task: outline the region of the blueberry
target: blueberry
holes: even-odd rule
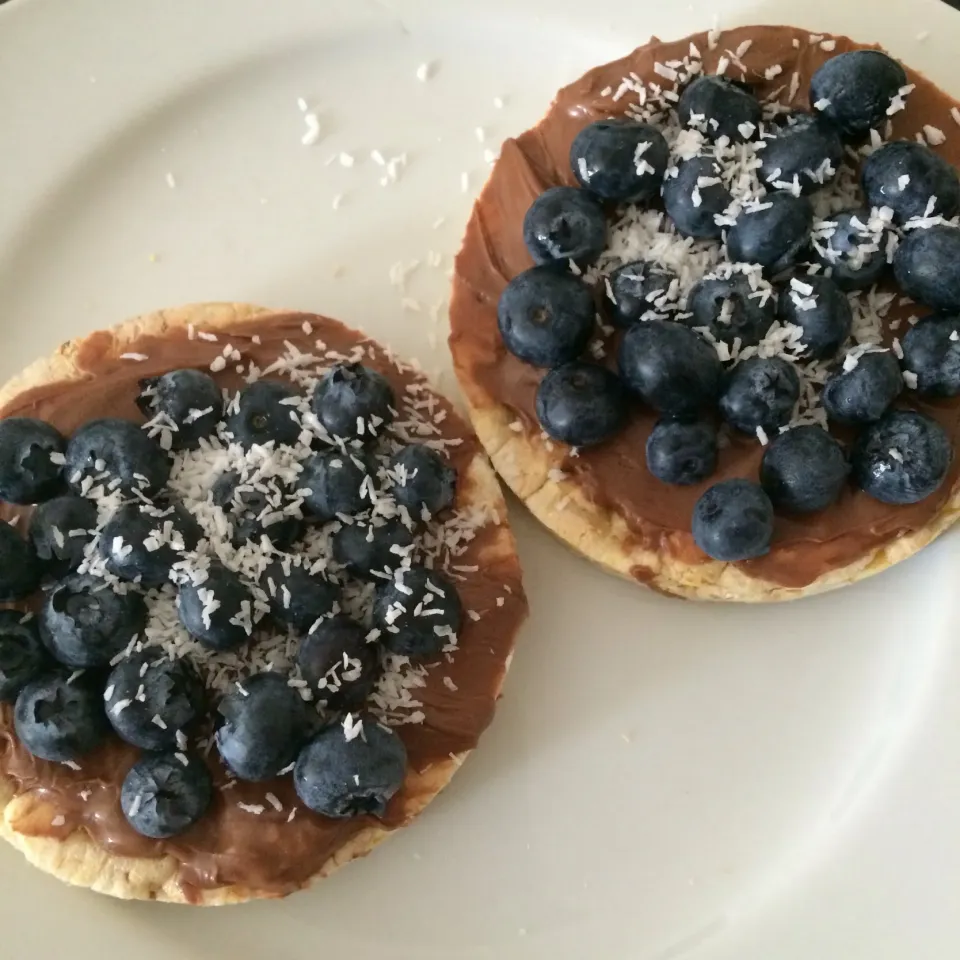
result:
[[[894,259],[894,269],[896,280],[903,293],[920,303],[937,310],[953,312],[960,311],[960,228],[947,225],[937,225],[924,229],[919,229],[908,232],[899,246]]]
[[[803,332],[801,342],[805,349],[804,356],[813,359],[824,359],[834,356],[850,334],[853,320],[852,309],[845,293],[828,277],[817,275],[806,275],[793,278],[789,286],[779,297],[779,315],[784,324],[791,324],[801,328]]]
[[[571,260],[585,265],[596,259],[606,246],[606,216],[598,200],[583,190],[562,185],[548,189],[538,196],[526,213],[523,224],[523,237],[528,250],[537,264]]]
[[[954,217],[960,210],[960,182],[956,169],[925,145],[912,141],[895,141],[881,146],[866,159],[862,168],[862,184],[870,207],[891,207],[898,223],[902,224],[913,218],[931,216]]]
[[[323,521],[332,519],[339,514],[352,516],[370,507],[373,501],[371,488],[376,482],[377,465],[373,458],[364,451],[351,451],[327,450],[314,455],[304,462],[298,483],[299,489],[311,491],[304,498],[304,507],[313,518]]]
[[[89,478],[94,484],[111,488],[116,487],[127,495],[135,490],[148,495],[154,494],[164,486],[169,478],[171,463],[164,450],[139,427],[130,421],[116,418],[103,418],[88,422],[73,434],[67,446],[64,473],[71,488],[78,493],[86,493],[84,482]]]
[[[303,748],[297,760],[294,772],[294,785],[298,796],[309,809],[324,816],[339,819],[357,816],[383,816],[389,801],[402,785],[406,769],[406,750],[399,737],[370,716],[361,714],[357,719],[348,716],[349,726],[332,725],[323,730]]]
[[[331,616],[338,608],[340,591],[336,584],[324,579],[322,575],[313,573],[299,562],[299,558],[285,557],[268,564],[261,581],[262,588],[266,592],[274,619],[291,627],[299,634],[306,634],[320,618]]]
[[[498,303],[498,325],[506,349],[522,360],[541,367],[553,367],[577,358],[587,345],[594,330],[596,309],[592,292],[586,284],[575,276],[548,266],[536,266],[514,277],[503,290]]]
[[[739,478],[719,482],[711,487],[698,499],[693,512],[692,531],[695,542],[707,555],[718,561],[735,562],[759,557],[768,554],[773,534],[773,508],[768,496],[758,484]]]
[[[246,450],[255,445],[263,446],[272,441],[277,445],[296,445],[302,429],[298,406],[300,394],[292,384],[273,380],[260,380],[243,387],[228,407],[227,428],[237,442]]]
[[[570,162],[574,174],[582,186],[601,199],[622,202],[642,202],[651,200],[658,196],[669,158],[669,149],[663,136],[656,127],[635,120],[600,120],[582,129],[573,140],[570,152]]]
[[[93,538],[98,521],[97,509],[92,502],[78,495],[68,494],[48,501],[37,506],[31,518],[29,536],[38,557],[46,571],[56,577],[62,577],[76,569],[84,558],[85,548]]]
[[[809,199],[784,192],[774,192],[766,195],[758,208],[745,210],[739,214],[735,225],[730,228],[727,235],[727,242],[730,259],[738,263],[758,264],[775,275],[794,264],[809,242],[813,221],[813,211]]]
[[[679,289],[679,281],[675,274],[653,263],[641,260],[623,264],[609,275],[609,289],[606,294],[611,319],[616,326],[625,328],[644,320],[666,318],[666,312],[676,306]]]
[[[173,450],[193,449],[197,447],[201,438],[208,438],[214,433],[223,413],[223,402],[221,392],[215,381],[208,374],[187,368],[168,372],[160,377],[145,379],[140,382],[141,392],[137,400],[138,406],[145,416],[152,419],[159,414],[163,415],[163,424],[171,428]]]
[[[787,116],[785,125],[779,128],[774,135],[764,140],[765,146],[759,155],[762,162],[759,175],[763,183],[771,185],[784,182],[788,184],[799,183],[802,193],[812,193],[833,179],[843,160],[844,148],[839,135],[831,124],[815,114],[799,112]]]
[[[618,362],[620,373],[627,386],[658,412],[677,417],[692,416],[716,400],[721,386],[722,368],[715,349],[693,331],[678,323],[663,321],[650,321],[632,326],[624,335],[619,351]]]
[[[134,830],[144,836],[155,839],[165,839],[183,833],[205,814],[213,798],[213,785],[209,770],[199,757],[189,756],[181,752],[179,756],[175,753],[157,753],[145,755],[133,765],[124,778],[121,789],[120,804],[123,814]],[[180,758],[186,758],[186,766]]]
[[[823,429],[815,424],[795,427],[775,437],[766,449],[761,463],[760,478],[761,484],[775,508],[795,513],[808,513],[824,510],[838,500],[851,470],[846,455],[839,442]]]
[[[917,390],[924,396],[952,397],[960,394],[960,317],[934,315],[921,320],[908,331],[902,342],[904,368],[917,376]]]
[[[380,667],[380,645],[375,641],[367,641],[368,630],[344,614],[324,621],[316,626],[301,642],[297,657],[297,662],[302,676],[316,692],[316,696],[331,710],[353,709],[361,707],[375,687]]]
[[[679,163],[676,176],[667,176],[664,181],[662,193],[666,212],[682,236],[700,239],[719,239],[722,231],[715,218],[726,210],[732,202],[732,194],[722,183],[720,164],[712,157],[696,157]]]
[[[835,373],[826,381],[821,394],[822,403],[830,418],[840,424],[853,425],[870,423],[879,420],[903,390],[903,381],[897,359],[888,351],[866,353],[859,357],[855,367],[848,371],[842,369]]]
[[[421,660],[437,656],[451,641],[459,628],[462,618],[462,605],[455,586],[439,572],[419,565],[394,572],[394,579],[380,583],[376,592],[373,609],[373,623],[381,632],[380,638],[385,647],[393,653]]]
[[[817,70],[811,81],[809,103],[822,105],[818,108],[824,117],[836,125],[845,136],[855,138],[864,136],[872,129],[883,131],[891,101],[907,83],[906,73],[901,65],[884,53],[874,50],[856,50],[833,57]]]
[[[49,591],[39,615],[41,637],[59,662],[74,669],[104,666],[129,645],[136,635],[142,634],[146,624],[147,612],[143,597],[131,590],[121,593],[104,582],[87,575],[72,574],[58,583]]]
[[[206,571],[207,577],[199,583],[189,580],[180,586],[177,602],[180,620],[191,636],[212,650],[233,650],[248,641],[253,631],[252,601],[249,591],[239,576],[215,560]]]
[[[228,769],[241,780],[261,781],[273,778],[295,761],[300,750],[314,730],[311,715],[298,690],[290,686],[287,677],[280,674],[267,672],[249,678],[221,700],[217,710],[225,720],[216,732],[216,742],[220,755]]]
[[[953,456],[950,438],[935,420],[919,412],[904,410],[892,410],[876,423],[865,427],[856,442],[852,456],[854,476],[858,484],[867,494],[884,503],[899,505],[917,503],[934,493],[946,478]]]
[[[596,364],[583,362],[572,362],[549,371],[538,386],[535,402],[536,415],[543,430],[553,439],[575,446],[591,446],[601,443],[616,434],[625,423],[627,414],[627,397],[622,382],[614,373]]]
[[[12,417],[0,420],[0,500],[16,504],[29,504],[41,502],[54,496],[60,491],[62,484],[61,464],[50,458],[52,453],[58,461],[63,454],[66,441],[57,429],[42,420],[24,417]]]
[[[789,421],[800,394],[800,381],[795,367],[781,357],[765,358],[753,357],[735,366],[728,376],[718,405],[725,420],[738,430],[752,435],[759,427],[771,435]]]
[[[107,718],[118,735],[127,742],[146,750],[158,751],[179,749],[178,732],[184,734],[205,715],[205,692],[199,676],[188,660],[170,660],[163,650],[155,647],[145,649],[121,661],[109,674],[104,695]]]
[[[396,403],[392,387],[383,375],[358,363],[339,363],[330,368],[315,389],[312,401],[313,411],[321,424],[331,437],[344,441],[355,440],[365,443],[374,441],[393,420]]]
[[[688,295],[688,310],[693,316],[684,322],[693,327],[707,327],[715,339],[731,345],[739,338],[741,346],[754,346],[764,338],[776,320],[776,298],[771,288],[753,274],[733,272],[726,276],[708,276],[696,283]]]
[[[762,120],[762,108],[756,97],[744,86],[721,76],[702,76],[686,86],[676,107],[680,122],[685,127],[693,127],[701,131],[712,141],[725,136],[732,142],[740,142],[752,139]]]
[[[265,535],[276,549],[288,549],[304,533],[304,523],[299,516],[285,512],[284,506],[291,502],[291,491],[278,477],[261,477],[244,481],[236,471],[227,471],[219,476],[211,490],[212,502],[222,509],[232,528],[231,541],[238,547],[248,542],[259,543]]]
[[[54,673],[29,682],[19,691],[14,710],[14,726],[20,742],[34,757],[57,762],[74,761],[89,753],[103,741],[109,729],[104,715],[101,692],[83,676],[71,680],[65,675]]]
[[[716,469],[718,452],[717,431],[713,424],[704,420],[687,422],[670,419],[662,419],[657,422],[648,438],[646,446],[646,461],[650,473],[662,482],[684,486],[697,484],[708,478]]]
[[[39,635],[36,618],[26,617],[20,611],[5,609],[0,611],[0,702],[13,702],[23,687],[38,677],[49,664]]]
[[[179,505],[165,509],[137,502],[120,505],[101,530],[99,550],[109,572],[121,579],[135,581],[149,587],[159,587],[168,581],[173,566],[185,553],[196,548],[202,536],[202,530],[186,509]]]
[[[12,526],[0,519],[0,602],[10,602],[23,599],[33,593],[40,584],[41,568],[32,544],[24,541]]]
[[[391,474],[395,479],[391,491],[397,503],[406,508],[414,519],[426,519],[439,513],[451,505],[455,499],[457,473],[440,453],[422,444],[408,444],[392,456],[389,465]]]
[[[879,281],[887,266],[886,248],[890,233],[887,223],[876,217],[867,208],[859,208],[830,215],[829,220],[815,222],[813,233],[814,258],[831,272],[831,278],[844,291],[866,289]]]
[[[413,535],[400,519],[396,518],[377,518],[373,521],[360,521],[344,525],[334,533],[332,540],[332,551],[334,559],[352,574],[359,577],[376,579],[376,575],[395,570],[410,554],[414,539]]]

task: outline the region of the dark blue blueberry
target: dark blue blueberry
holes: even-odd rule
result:
[[[720,410],[725,420],[735,428],[745,433],[754,434],[758,427],[771,435],[789,421],[800,394],[800,381],[795,367],[781,357],[767,358],[753,357],[737,365],[729,374],[719,401]]]
[[[201,758],[181,753],[156,753],[144,755],[127,773],[121,786],[120,805],[125,817],[135,831],[144,836],[155,839],[164,839],[181,834],[201,819],[209,807],[213,797],[213,783],[208,769]]]
[[[46,572],[57,578],[61,578],[78,567],[84,558],[85,549],[92,539],[98,522],[97,509],[91,501],[74,494],[69,494],[55,498],[37,506],[30,520],[29,538]]]
[[[76,761],[92,751],[105,739],[109,728],[104,715],[101,691],[82,676],[71,680],[65,675],[54,673],[29,682],[23,687],[17,697],[14,712],[14,726],[20,742],[34,757],[57,762]]]
[[[439,572],[418,565],[395,572],[394,578],[379,585],[375,596],[373,610],[373,623],[381,631],[380,640],[390,652],[420,660],[435,657],[450,643],[460,626],[463,612],[461,602],[455,586]]]
[[[48,665],[48,660],[39,635],[36,619],[30,615],[25,616],[21,611],[6,609],[0,611],[0,702],[13,702],[26,684],[36,679]]]
[[[32,544],[24,541],[12,526],[0,519],[0,602],[10,602],[23,599],[33,593],[40,584],[41,567]]]
[[[737,562],[762,556],[768,553],[773,535],[774,514],[770,499],[759,485],[744,479],[733,479],[720,482],[709,488],[699,499],[693,510],[692,531],[695,542],[707,555],[716,560],[726,562]]]
[[[693,421],[687,422],[670,419],[661,419],[655,425],[646,443],[646,461],[650,473],[662,482],[684,486],[697,484],[708,478],[716,469],[718,452],[717,431],[714,425],[707,421]]]
[[[332,551],[334,559],[352,574],[359,577],[377,579],[377,574],[382,575],[397,568],[411,553],[411,547],[414,542],[414,535],[398,517],[386,519],[376,517],[374,521],[360,521],[344,525],[332,536]]]
[[[426,519],[437,514],[451,505],[455,499],[457,477],[456,472],[443,456],[436,451],[422,444],[407,444],[390,459],[389,469],[395,479],[391,491],[397,503],[406,508],[414,520]]]
[[[187,368],[171,371],[159,377],[146,379],[140,382],[141,392],[137,401],[138,406],[145,416],[151,418],[163,413],[165,426],[175,425],[176,429],[171,429],[173,450],[196,449],[200,439],[209,437],[214,433],[223,413],[223,403],[221,391],[211,376],[197,370]]]
[[[894,212],[896,221],[902,224],[913,218],[938,215],[948,219],[960,212],[960,182],[956,169],[927,146],[913,141],[895,141],[881,146],[866,159],[862,168],[862,184],[870,207],[890,207]],[[930,209],[931,198],[936,201]]]
[[[623,337],[618,356],[619,371],[626,385],[656,411],[670,416],[689,417],[715,402],[721,386],[722,367],[714,348],[689,328],[678,323],[663,321],[649,321],[632,326]]]
[[[313,518],[323,521],[332,519],[339,514],[351,516],[369,508],[373,501],[370,487],[376,484],[376,462],[364,451],[351,451],[327,450],[314,455],[304,462],[298,482],[298,489],[311,491],[304,496],[304,508]]]
[[[852,452],[853,473],[858,485],[869,495],[884,503],[900,505],[918,503],[934,493],[944,482],[954,456],[949,436],[935,420],[919,412],[904,410],[892,410],[876,423],[864,427]]]
[[[829,60],[813,74],[810,90],[810,104],[821,104],[818,109],[823,116],[836,125],[845,136],[855,139],[864,136],[872,129],[883,131],[891,101],[907,83],[906,73],[901,65],[884,53],[874,50],[859,50],[841,54]]]
[[[225,720],[216,732],[216,742],[220,755],[228,769],[241,780],[261,781],[273,778],[296,760],[298,753],[315,729],[310,711],[297,689],[289,685],[287,676],[268,672],[256,675],[238,684],[238,689],[222,698],[217,711]]]
[[[205,646],[215,650],[234,650],[249,640],[253,631],[253,612],[250,592],[239,576],[215,560],[208,566],[206,579],[199,583],[189,580],[180,586],[177,602],[180,620],[191,636]]]
[[[684,322],[693,327],[706,327],[716,339],[732,346],[738,338],[741,346],[754,346],[764,338],[776,319],[776,298],[769,286],[755,282],[751,283],[750,275],[736,272],[727,277],[707,277],[695,284],[688,296],[688,311],[693,315]]]
[[[66,441],[56,428],[42,420],[24,417],[13,417],[0,420],[0,500],[16,504],[30,504],[45,501],[60,492],[63,484],[61,465],[50,458],[52,453],[58,461],[63,454]]]
[[[779,316],[783,322],[800,327],[803,332],[801,343],[806,347],[804,356],[813,359],[824,359],[833,357],[849,336],[852,325],[852,309],[846,294],[829,278],[821,275],[801,275],[792,279],[779,298]]]
[[[321,424],[331,437],[343,441],[357,440],[363,444],[376,439],[393,420],[396,403],[393,390],[386,378],[375,370],[357,363],[338,363],[329,369],[315,389],[312,401],[313,411]]]
[[[831,124],[815,114],[798,112],[788,116],[784,125],[776,130],[775,135],[764,140],[765,146],[759,155],[762,163],[759,173],[762,182],[767,185],[784,182],[791,185],[798,182],[803,193],[812,193],[833,179],[843,160],[844,150],[839,134]]]
[[[774,438],[766,449],[761,463],[760,478],[761,484],[776,509],[797,513],[808,513],[824,510],[839,498],[851,470],[845,452],[837,440],[819,426],[805,425],[788,430]]]
[[[887,266],[886,249],[890,232],[885,226],[871,229],[872,212],[864,207],[832,214],[827,220],[815,223],[813,244],[815,260],[831,271],[832,280],[844,291],[866,289],[879,281]]]
[[[740,142],[752,139],[762,120],[762,108],[756,97],[744,86],[721,76],[704,76],[696,79],[685,88],[677,105],[677,112],[682,125],[700,130],[712,141],[725,136],[732,142]]]
[[[368,630],[344,614],[320,622],[301,642],[296,660],[302,676],[315,692],[315,696],[333,710],[354,709],[361,707],[375,687],[379,675],[381,647],[377,640],[367,641]]]
[[[362,714],[357,717],[348,716],[344,725],[334,724],[321,731],[299,754],[294,772],[294,785],[298,796],[309,809],[324,816],[339,819],[357,816],[383,816],[388,803],[401,787],[406,772],[406,751],[402,741],[394,732],[380,725],[373,716]]]
[[[168,580],[174,563],[182,559],[185,552],[195,550],[202,536],[202,530],[192,516],[180,505],[164,509],[138,502],[131,502],[118,508],[103,527],[100,537],[99,550],[109,572],[122,579],[138,582],[148,587],[159,587]]]
[[[917,376],[917,389],[922,395],[944,397],[960,396],[960,316],[934,316],[923,319],[909,330],[903,340],[903,368]]]
[[[890,351],[866,353],[859,357],[855,367],[848,371],[842,369],[835,373],[826,381],[821,394],[822,403],[830,418],[835,422],[848,425],[866,424],[879,420],[903,390],[903,381],[898,362]]]
[[[571,169],[582,186],[601,199],[622,202],[642,202],[651,200],[658,196],[669,159],[669,148],[661,132],[655,126],[631,120],[612,119],[598,121],[582,129],[574,139],[570,152]]]
[[[908,232],[900,244],[894,259],[894,274],[902,292],[916,301],[933,309],[949,312],[960,312],[960,228],[946,225],[936,225],[925,229],[918,229]]]
[[[104,696],[106,715],[117,734],[125,741],[143,749],[155,751],[179,749],[182,738],[205,714],[205,692],[199,676],[190,662],[182,659],[171,661],[163,650],[154,647],[145,649],[121,661],[108,676]]]
[[[542,367],[553,367],[577,358],[587,345],[594,330],[596,310],[592,292],[586,284],[575,276],[548,266],[537,266],[518,275],[509,282],[501,294],[498,305],[498,324],[506,349],[523,361]]]
[[[260,380],[243,387],[228,407],[227,428],[237,442],[246,449],[256,445],[263,446],[272,441],[277,445],[296,445],[301,432],[299,405],[300,395],[297,389],[291,384],[274,380]]]
[[[813,211],[809,199],[786,192],[774,192],[766,195],[759,206],[763,208],[740,212],[735,225],[728,230],[727,242],[730,259],[734,262],[759,265],[772,274],[776,274],[792,266],[809,243],[813,220]]]
[[[622,265],[610,274],[606,300],[610,305],[609,310],[610,318],[616,326],[626,328],[638,322],[651,319],[666,319],[669,310],[676,306],[679,290],[679,281],[675,274],[653,263],[640,260]]]
[[[278,477],[259,478],[255,481],[241,480],[240,475],[233,470],[220,475],[214,484],[211,493],[213,503],[222,509],[232,528],[232,542],[237,547],[249,542],[259,543],[265,535],[276,549],[287,549],[301,537],[304,531],[303,518],[285,512],[285,506],[292,502],[291,492]]]
[[[137,425],[129,421],[116,418],[103,418],[88,422],[73,434],[67,446],[64,473],[68,483],[75,492],[84,493],[84,480],[91,478],[94,486],[115,487],[126,493],[136,490],[149,495],[158,492],[166,483],[170,475],[171,463],[167,453]]]
[[[726,210],[732,202],[732,195],[720,179],[721,169],[717,161],[710,157],[696,157],[679,163],[676,176],[667,176],[664,181],[662,193],[666,211],[681,235],[701,239],[719,239],[723,230],[715,218]]]
[[[330,616],[338,607],[340,591],[337,585],[327,580],[319,573],[311,573],[297,558],[285,557],[274,561],[268,565],[261,579],[261,587],[266,593],[274,619],[291,627],[299,634],[306,634],[319,619]]]
[[[575,446],[592,446],[603,442],[618,432],[625,423],[627,414],[627,395],[622,383],[616,374],[596,364],[583,362],[573,362],[549,371],[538,386],[535,402],[536,415],[543,430],[553,439]]]
[[[135,636],[143,633],[147,618],[146,605],[141,595],[129,589],[124,593],[91,576],[74,574],[56,584],[48,593],[39,615],[41,637],[58,662],[74,669],[104,666],[128,646]]]
[[[543,264],[559,261],[565,262],[571,260],[585,265],[596,259],[605,248],[607,227],[605,213],[599,202],[584,190],[563,186],[549,188],[538,196],[526,213],[523,225],[523,237],[528,250],[536,263]]]

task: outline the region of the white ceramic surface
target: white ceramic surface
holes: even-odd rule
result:
[[[318,888],[282,901],[216,911],[121,903],[60,885],[0,847],[0,955],[6,958],[126,956],[186,960],[283,958],[569,960],[761,960],[946,958],[960,954],[960,765],[959,536],[952,536],[902,567],[839,595],[760,610],[676,603],[607,577],[568,553],[517,508],[514,516],[532,607],[496,723],[453,785],[414,827]],[[485,175],[483,151],[535,121],[559,85],[657,34],[676,37],[713,23],[790,22],[880,41],[956,93],[960,16],[933,0],[838,0],[593,4],[563,0],[341,0],[14,0],[0,10],[0,374],[5,376],[67,337],[156,306],[212,297],[331,312],[418,357],[451,390],[443,327],[429,316],[446,294],[447,272],[473,197]],[[397,183],[382,188],[373,150],[409,157]],[[420,259],[406,291],[424,310],[404,309],[389,267]],[[307,147],[299,96],[318,114],[322,137]],[[329,158],[353,153],[353,168]]]

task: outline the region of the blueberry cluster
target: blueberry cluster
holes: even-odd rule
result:
[[[912,141],[883,143],[879,133],[912,89],[900,64],[878,51],[857,51],[833,57],[815,73],[810,87],[811,112],[766,110],[747,84],[691,70],[655,123],[633,118],[603,120],[583,128],[571,143],[570,167],[579,187],[551,187],[534,201],[524,218],[523,237],[536,265],[510,280],[498,301],[498,326],[507,351],[544,371],[536,397],[536,416],[548,437],[579,448],[615,437],[639,403],[660,415],[645,447],[649,471],[664,484],[696,485],[715,474],[722,432],[755,436],[766,447],[758,478],[726,480],[707,489],[691,516],[694,539],[710,557],[729,562],[762,556],[770,550],[775,512],[804,513],[823,510],[838,500],[850,479],[869,495],[889,504],[914,504],[942,485],[953,457],[949,439],[937,421],[922,413],[892,409],[907,384],[925,398],[960,395],[960,225],[960,177],[927,145]],[[853,344],[855,298],[891,273],[905,295],[937,312],[915,324],[892,352],[875,336]],[[842,210],[823,193],[830,183],[856,175],[843,164],[846,157],[867,156],[859,177],[863,200]],[[664,232],[702,253],[699,274],[657,254]],[[630,235],[630,213],[659,210],[660,236]],[[830,422],[857,430],[848,450],[826,428]]]
[[[379,372],[355,362],[339,362],[318,379],[256,380],[226,398],[210,375],[186,368],[143,382],[138,403],[148,423],[108,418],[85,423],[68,439],[40,419],[10,418],[0,421],[0,497],[8,503],[34,505],[27,538],[0,522],[0,600],[23,601],[43,588],[37,614],[0,610],[0,701],[13,702],[15,728],[22,745],[39,759],[74,764],[112,735],[144,751],[122,783],[121,808],[135,830],[154,839],[177,835],[203,816],[214,792],[210,769],[193,747],[199,739],[214,743],[229,776],[255,782],[292,772],[296,792],[307,807],[332,818],[381,813],[404,779],[406,756],[402,741],[370,711],[387,660],[434,661],[455,639],[463,614],[456,587],[420,549],[429,524],[452,507],[457,474],[434,446],[417,443],[393,425],[399,406],[390,383]],[[280,638],[292,661],[277,668],[255,652],[264,637]],[[213,683],[222,673],[238,680]]]

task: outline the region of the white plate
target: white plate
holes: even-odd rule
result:
[[[310,893],[224,912],[125,904],[61,886],[1,848],[3,957],[284,958],[600,958],[786,960],[958,956],[960,841],[958,590],[960,540],[952,536],[900,568],[844,593],[785,607],[758,610],[676,603],[607,577],[564,551],[518,509],[513,512],[533,608],[496,723],[452,787],[413,828]],[[276,0],[16,0],[0,9],[0,300],[4,376],[65,338],[160,305],[207,298],[229,298],[330,312],[421,358],[428,370],[448,371],[443,328],[428,313],[446,294],[447,274],[472,198],[485,176],[484,150],[535,121],[559,85],[657,33],[672,37],[709,26],[721,6],[723,23],[793,20],[880,41],[954,91],[960,17],[933,0],[688,3],[586,4],[556,0],[453,2]],[[389,267],[417,259],[406,295],[423,303],[423,313],[403,309]],[[409,157],[398,183],[381,188],[373,151]],[[298,96],[320,117],[321,142],[307,147]],[[356,156],[352,169],[327,161],[343,151]],[[444,254],[441,268],[426,265],[430,250]],[[416,78],[421,63],[432,65],[428,82]]]

